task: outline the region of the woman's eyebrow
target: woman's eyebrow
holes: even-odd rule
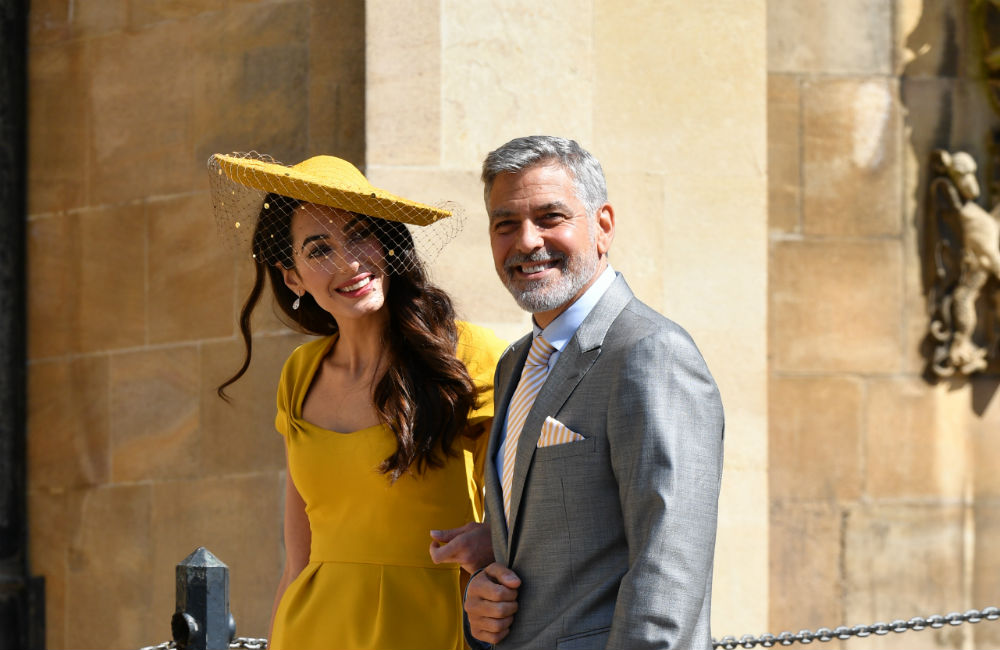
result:
[[[326,239],[330,236],[327,234],[317,234],[306,237],[302,244],[300,248],[300,252],[302,252],[306,246],[308,244],[313,241]]]

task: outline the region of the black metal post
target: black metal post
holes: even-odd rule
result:
[[[229,609],[229,568],[204,547],[200,547],[176,566],[176,610],[171,621],[173,638],[183,650],[227,650],[235,635],[235,621]]]
[[[44,584],[41,578],[31,578],[29,574],[26,504],[26,277],[25,264],[27,91],[27,0],[0,0],[0,390],[0,548],[0,650],[27,648],[33,650],[44,648]]]

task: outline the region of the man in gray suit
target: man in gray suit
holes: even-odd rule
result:
[[[534,331],[511,346],[500,359],[495,378],[496,415],[491,433],[486,474],[486,514],[496,561],[473,574],[464,603],[472,637],[500,648],[710,649],[710,612],[713,561],[723,450],[723,411],[718,389],[693,341],[685,331],[638,300],[607,260],[615,229],[615,212],[607,200],[604,174],[597,160],[572,140],[537,135],[515,139],[487,155],[482,169],[495,269],[520,306],[533,314]]]

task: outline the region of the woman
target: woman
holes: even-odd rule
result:
[[[220,393],[244,374],[251,358],[250,318],[262,292],[266,273],[279,309],[303,330],[322,337],[296,348],[285,364],[278,387],[276,427],[284,437],[287,465],[284,532],[286,553],[285,568],[276,595],[270,638],[272,649],[347,648],[463,648],[460,566],[433,564],[428,553],[428,532],[482,519],[482,471],[488,426],[492,413],[491,387],[494,364],[505,345],[487,330],[456,321],[449,297],[428,281],[409,230],[401,222],[429,224],[449,217],[448,212],[396,197],[370,185],[357,169],[341,159],[321,155],[289,168],[268,161],[216,155],[211,161],[215,208],[235,230],[245,225],[238,212],[248,206],[260,208],[251,243],[258,273],[240,319],[246,354],[242,367],[218,389]],[[485,544],[467,569],[488,563],[490,552]],[[256,200],[239,196],[238,188],[257,190]]]

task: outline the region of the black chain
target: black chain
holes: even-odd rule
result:
[[[966,622],[975,624],[983,620],[995,621],[1000,617],[1000,610],[996,607],[988,607],[981,610],[972,609],[964,613],[953,612],[945,616],[937,615],[926,617],[915,617],[908,620],[897,619],[890,623],[878,622],[868,626],[860,625],[852,627],[840,626],[833,629],[820,627],[815,633],[809,630],[802,630],[798,633],[784,632],[776,636],[772,634],[764,634],[759,637],[745,635],[737,640],[735,636],[727,636],[720,640],[713,639],[713,648],[723,648],[727,650],[734,650],[738,648],[772,647],[776,645],[788,646],[797,643],[808,644],[814,641],[827,642],[837,639],[845,640],[855,636],[861,638],[873,635],[885,635],[890,632],[901,633],[911,630],[918,631],[928,628],[937,629],[947,625],[956,626]]]

